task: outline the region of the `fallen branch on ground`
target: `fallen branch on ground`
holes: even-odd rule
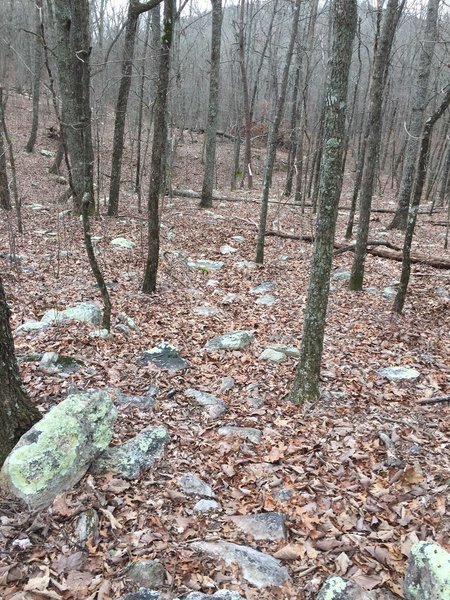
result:
[[[433,397],[425,399],[419,401],[419,404],[429,404],[440,403],[450,401],[450,395],[445,395],[447,396]]]

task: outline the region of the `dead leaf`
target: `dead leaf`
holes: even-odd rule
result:
[[[283,547],[275,553],[273,555],[275,558],[288,561],[297,560],[304,557],[305,553],[305,549],[303,545],[299,544],[291,543]]]

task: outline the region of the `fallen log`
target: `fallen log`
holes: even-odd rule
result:
[[[447,396],[433,397],[425,399],[419,401],[419,404],[432,404],[445,402],[450,401],[450,395],[445,395]]]
[[[366,253],[376,256],[400,262],[403,260],[402,253],[398,247],[384,241],[368,241]],[[428,258],[419,254],[411,255],[411,263],[416,264],[423,264],[438,269],[450,270],[450,261],[436,258]],[[265,235],[268,236],[274,236],[299,241],[306,241],[311,243],[314,241],[312,236],[299,236],[291,234],[269,230]],[[354,244],[343,244],[338,242],[334,242],[335,254],[356,250]],[[377,247],[380,246],[385,246],[397,251],[395,253]]]

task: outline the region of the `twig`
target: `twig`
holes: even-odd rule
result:
[[[418,404],[432,404],[445,402],[450,401],[450,394],[445,396],[439,396],[420,400]]]

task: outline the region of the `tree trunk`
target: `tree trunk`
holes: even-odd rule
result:
[[[33,151],[37,136],[39,116],[40,83],[42,64],[42,59],[43,55],[42,48],[41,32],[42,6],[42,0],[36,0],[35,29],[36,38],[34,45],[34,66],[32,88],[32,96],[33,100],[32,109],[32,125],[29,139],[26,145],[26,151],[30,153]]]
[[[252,189],[253,185],[253,174],[251,160],[251,124],[250,105],[245,52],[245,27],[244,23],[245,7],[245,0],[240,0],[239,35],[239,52],[240,66],[243,94],[243,109],[244,117],[245,139],[245,157],[244,155],[245,164],[244,179],[247,175],[247,185],[248,189]]]
[[[211,60],[208,113],[207,124],[205,134],[205,165],[202,192],[202,196],[199,206],[205,208],[210,208],[213,204],[213,193],[215,166],[216,146],[216,136],[218,123],[219,105],[220,61],[221,40],[222,10],[221,0],[211,0],[212,8]]]
[[[159,198],[161,190],[164,151],[167,135],[166,110],[170,68],[170,55],[173,33],[175,15],[174,0],[164,0],[163,34],[161,42],[159,64],[159,80],[155,106],[154,129],[151,160],[151,173],[148,198],[148,250],[143,285],[143,293],[155,292],[159,257]]]
[[[403,248],[403,255],[402,270],[399,288],[396,295],[393,308],[395,312],[401,313],[403,309],[410,276],[411,266],[411,248],[419,206],[426,177],[430,141],[432,130],[435,124],[449,106],[450,100],[450,85],[441,104],[435,112],[428,119],[425,124],[422,136],[419,155],[416,178],[412,200],[409,209],[409,213]]]
[[[290,399],[296,403],[318,400],[319,396],[319,380],[329,288],[335,230],[342,184],[342,166],[345,136],[345,124],[347,105],[348,82],[354,35],[356,30],[357,14],[357,0],[335,0],[333,7],[333,46],[326,92],[324,128],[324,144],[320,174],[320,181],[318,205],[319,210],[316,222],[316,229],[306,310],[304,319],[301,354]]]
[[[420,141],[420,137],[423,125],[425,111],[428,100],[428,93],[430,73],[437,33],[437,27],[439,4],[439,0],[429,0],[428,5],[424,38],[421,42],[421,50],[415,95],[412,108],[412,112],[408,129],[408,137],[404,164],[398,199],[397,212],[388,228],[406,230],[408,211],[412,190]]]
[[[15,356],[14,347],[9,321],[10,312],[6,300],[1,277],[0,278],[0,467],[21,436],[33,426],[41,417],[39,411],[29,399],[22,384]]]
[[[362,181],[358,232],[349,286],[349,290],[361,290],[363,285],[365,261],[370,219],[371,205],[381,137],[383,117],[382,113],[383,97],[391,49],[397,25],[405,0],[399,5],[399,0],[388,0],[382,27],[379,43],[376,50],[372,72],[369,99],[369,112],[367,132],[367,144],[364,173]]]
[[[11,210],[12,208],[10,191],[8,179],[6,156],[6,151],[2,119],[0,119],[0,207],[5,210]],[[3,114],[3,104],[0,108],[0,114]],[[2,98],[0,94],[0,102],[2,102]]]
[[[263,265],[264,257],[264,247],[269,195],[273,170],[276,154],[278,133],[282,118],[285,103],[287,87],[288,83],[290,66],[297,34],[301,0],[296,0],[293,16],[293,21],[291,35],[282,77],[282,81],[279,96],[277,100],[275,119],[270,129],[267,147],[267,157],[264,172],[263,191],[260,214],[258,233],[256,256],[255,262]]]

